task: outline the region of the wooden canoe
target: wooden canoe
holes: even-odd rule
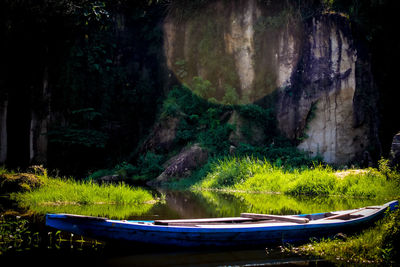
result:
[[[386,210],[393,210],[397,208],[399,202],[395,200],[380,206],[371,206],[358,209],[323,213],[284,216],[242,213],[240,217],[196,219],[141,221],[113,220],[104,218],[65,214],[46,214],[46,225],[64,231],[101,240],[128,241],[144,244],[189,247],[202,247],[219,246],[223,247],[236,246],[271,245],[306,242],[312,238],[329,237],[339,233],[351,233],[369,225],[384,215]]]

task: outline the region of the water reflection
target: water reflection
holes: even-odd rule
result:
[[[123,219],[128,218],[132,216],[140,216],[148,213],[151,208],[152,208],[153,204],[122,205],[96,204],[98,205],[40,205],[30,206],[29,209],[34,212],[39,214],[54,213],[65,213],[82,215],[102,217],[105,217],[113,219]]]
[[[233,192],[201,191],[187,192],[189,191],[170,191],[160,190],[166,197],[166,206],[173,211],[176,218],[193,218],[216,217],[223,217],[240,216],[240,213],[245,212],[272,214],[294,214],[315,213],[358,208],[371,205],[379,205],[389,201],[385,199],[346,198],[340,197],[331,197],[325,196],[321,197],[301,196],[291,196],[280,194],[247,193]],[[172,216],[165,216],[169,218]]]

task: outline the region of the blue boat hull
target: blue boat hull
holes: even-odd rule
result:
[[[335,220],[300,224],[292,223],[284,223],[273,225],[257,224],[234,227],[231,225],[225,226],[203,226],[199,227],[189,226],[177,226],[155,225],[151,222],[145,221],[122,221],[73,216],[65,214],[50,214],[46,215],[46,224],[51,227],[80,235],[94,238],[102,240],[107,240],[130,241],[144,244],[189,247],[203,247],[218,246],[222,247],[270,245],[278,245],[284,243],[295,243],[306,242],[313,238],[328,237],[336,234],[357,231],[361,228],[371,224],[383,216],[387,208],[394,209],[398,204],[397,200],[384,205],[372,215],[352,220],[336,222]]]

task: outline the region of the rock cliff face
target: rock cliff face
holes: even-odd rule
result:
[[[345,163],[356,156],[360,156],[369,144],[369,125],[365,123],[357,125],[357,113],[355,103],[356,81],[356,70],[357,52],[354,46],[349,26],[344,18],[337,15],[325,15],[313,19],[307,26],[308,31],[303,47],[303,57],[298,69],[299,74],[296,81],[290,89],[296,91],[296,97],[292,97],[289,92],[283,92],[278,112],[280,128],[289,136],[293,138],[299,138],[301,134],[305,133],[305,138],[298,147],[310,152],[314,155],[320,154],[329,163]]]
[[[290,85],[290,77],[298,61],[302,28],[300,15],[289,7],[275,6],[271,5],[271,9],[260,7],[255,0],[248,1],[213,1],[207,6],[190,17],[182,20],[173,15],[167,16],[164,25],[164,47],[168,67],[180,81],[190,86],[194,77],[199,76],[211,82],[215,90],[205,97],[214,98],[222,104],[229,88],[233,88],[238,95],[237,103],[251,103],[268,95],[278,88]]]
[[[273,96],[279,129],[284,134],[298,144],[299,148],[308,151],[314,155],[320,155],[329,163],[344,163],[362,154],[370,144],[374,142],[374,115],[364,111],[363,105],[366,92],[372,88],[372,75],[360,67],[366,60],[359,55],[352,35],[348,19],[338,14],[323,14],[305,19],[295,7],[273,1],[267,5],[254,0],[225,2],[220,0],[212,2],[201,11],[188,18],[179,19],[172,13],[167,16],[164,25],[164,48],[169,70],[181,81],[197,92],[193,83],[193,77],[200,77],[211,82],[213,88],[209,94],[200,94],[206,98],[216,100],[220,103],[226,103],[226,96],[233,90],[237,98],[234,102],[238,104],[254,103]],[[368,103],[374,107],[373,100]]]

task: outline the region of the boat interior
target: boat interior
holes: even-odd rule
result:
[[[322,221],[335,220],[346,221],[366,216],[374,213],[382,207],[378,206],[372,206],[359,209],[333,212],[303,215],[272,215],[249,213],[241,213],[241,217],[216,218],[188,219],[166,220],[155,220],[153,224],[155,225],[176,226],[199,226],[199,227],[207,225],[225,225],[229,224],[233,225],[244,224],[253,224],[272,223],[293,222],[291,223],[305,224],[314,221]]]

